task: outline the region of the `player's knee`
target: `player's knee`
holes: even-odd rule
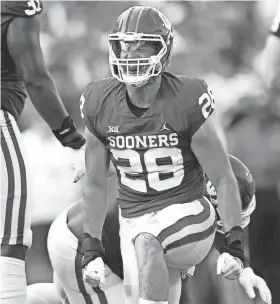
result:
[[[137,255],[139,256],[139,254],[142,258],[146,257],[144,258],[150,259],[149,258],[158,254],[162,254],[163,250],[162,246],[156,237],[151,234],[147,233],[141,233],[136,237],[135,242],[135,247]]]

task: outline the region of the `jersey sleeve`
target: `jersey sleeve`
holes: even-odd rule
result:
[[[270,29],[271,34],[277,36],[279,39],[280,37],[280,4],[279,2],[277,11],[276,16],[275,16]]]
[[[90,83],[86,88],[82,94],[80,100],[80,106],[81,116],[88,130],[101,140],[101,136],[98,132],[97,127],[97,115],[98,111],[96,109],[98,92],[96,92],[95,88],[94,83]]]
[[[1,15],[8,15],[16,17],[28,17],[26,18],[32,17],[39,14],[43,11],[43,5],[41,1],[37,0],[30,0],[28,1],[1,1]]]
[[[212,92],[204,80],[200,79],[195,79],[194,89],[192,89],[193,97],[190,106],[187,111],[188,135],[190,139],[199,129],[204,123],[212,114],[215,108],[215,101]]]

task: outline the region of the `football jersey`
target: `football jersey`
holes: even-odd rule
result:
[[[7,33],[9,25],[15,17],[24,17],[29,18],[41,13],[43,9],[41,1],[30,0],[32,1],[1,1],[1,109],[5,110],[14,116],[17,120],[23,109],[26,96],[26,91],[24,83],[18,74],[13,60],[9,52],[7,41]]]
[[[280,38],[280,4],[278,4],[278,7],[276,15],[274,19],[270,30],[272,34]]]
[[[172,204],[190,202],[203,196],[206,190],[203,170],[191,149],[191,140],[193,135],[213,112],[215,104],[212,94],[204,81],[196,78],[189,78],[185,76],[176,76],[164,71],[158,94],[149,109],[141,117],[136,117],[129,109],[126,98],[126,85],[113,78],[100,79],[88,85],[81,98],[82,115],[88,129],[99,138],[109,151],[110,158],[117,171],[118,179],[118,201],[123,217],[134,217],[162,209]]]

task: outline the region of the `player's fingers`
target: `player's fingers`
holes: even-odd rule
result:
[[[101,271],[100,276],[100,282],[101,284],[105,284],[105,271]]]
[[[236,260],[232,259],[231,261],[222,268],[222,273],[229,273],[234,272],[240,270],[240,266],[238,262]]]
[[[251,283],[252,282],[246,282],[241,286],[245,289],[244,290],[250,299],[254,299],[256,296],[253,286]]]
[[[80,179],[78,175],[75,175],[73,181],[73,183],[77,183]]]
[[[76,183],[82,179],[82,177],[86,174],[84,172],[78,171],[80,172],[76,172],[74,175],[74,179],[73,182]]]
[[[234,280],[239,277],[240,277],[241,271],[240,267],[237,267],[236,265],[232,265],[234,266],[232,267],[226,272],[223,271],[225,270],[222,270],[223,274],[224,277],[229,280]]]
[[[261,281],[261,282],[257,284],[256,288],[258,289],[260,297],[263,302],[267,304],[271,304],[272,298],[271,293],[268,287],[264,281]]]
[[[101,281],[90,278],[87,278],[89,279],[84,279],[85,283],[86,283],[91,286],[96,287],[99,285],[100,282]]]
[[[83,278],[85,282],[91,286],[95,286],[94,287],[99,285],[100,280],[99,278],[99,274],[97,272],[95,273],[90,272],[86,271],[84,271]]]
[[[224,274],[224,278],[228,280],[234,280],[238,278],[239,278],[239,273],[240,272],[236,271],[234,272],[233,272],[229,274]]]
[[[222,272],[222,270],[225,265],[225,260],[226,258],[224,254],[223,254],[221,255],[220,255],[217,261],[217,275],[220,275]]]

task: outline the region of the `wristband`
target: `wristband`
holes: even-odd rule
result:
[[[227,252],[234,257],[240,259],[244,267],[248,267],[250,266],[249,261],[244,252],[244,236],[243,229],[239,226],[234,226],[231,230],[225,233],[226,239],[226,246],[225,251]]]
[[[83,259],[82,262],[82,268],[83,268],[90,262],[94,260],[99,257],[102,257],[100,258],[104,259],[104,249],[100,240],[96,238],[92,238],[88,233],[84,233],[83,235],[82,248]]]
[[[60,142],[64,147],[68,147],[74,149],[79,149],[84,145],[86,141],[84,137],[82,135],[76,128],[72,119],[68,116],[63,120],[63,122],[61,128],[56,130],[53,130],[53,133]]]

